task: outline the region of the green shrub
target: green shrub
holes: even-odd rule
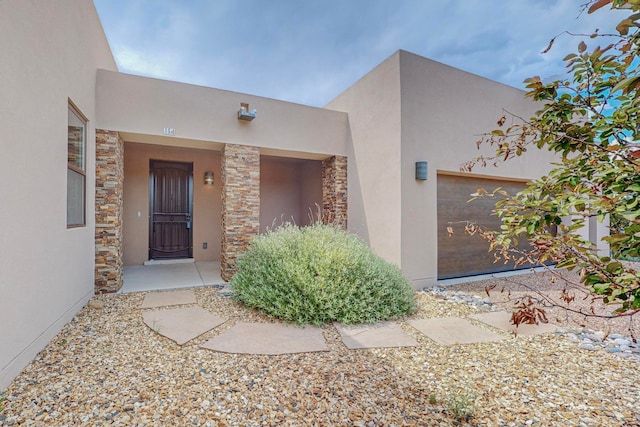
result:
[[[449,396],[446,401],[447,407],[447,411],[452,417],[458,421],[469,421],[475,415],[477,394],[464,390],[459,390]]]
[[[254,238],[247,251],[239,259],[237,272],[230,283],[234,299],[262,311],[271,316],[299,324],[319,325],[334,321],[346,324],[371,323],[400,317],[412,313],[416,310],[413,290],[398,268],[372,253],[370,249],[355,236],[332,226],[317,223],[303,228],[288,224]]]

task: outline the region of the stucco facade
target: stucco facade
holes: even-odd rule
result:
[[[398,264],[416,288],[436,282],[438,276],[437,267],[437,186],[438,174],[459,172],[461,164],[481,154],[492,154],[488,146],[477,151],[475,142],[480,134],[494,128],[504,109],[529,118],[537,106],[525,99],[522,91],[405,51],[398,51],[393,55],[329,103],[326,108],[348,112],[350,129],[349,166],[349,229],[367,238],[373,250],[385,258]],[[549,152],[531,152],[524,158],[505,163],[498,168],[478,169],[474,173],[512,180],[527,180],[539,177],[547,172],[554,157]],[[415,180],[415,162],[426,161],[428,165],[428,180]]]
[[[0,270],[0,325],[0,390],[4,387],[96,292],[117,291],[122,284],[122,267],[141,265],[150,258],[150,169],[153,161],[187,163],[192,182],[193,212],[188,225],[193,238],[191,256],[198,261],[221,260],[223,278],[232,277],[236,259],[252,236],[283,220],[304,225],[317,218],[344,226],[361,237],[380,256],[399,265],[416,288],[438,280],[438,176],[457,174],[461,163],[480,154],[474,143],[478,134],[493,128],[505,109],[527,117],[536,109],[521,91],[400,50],[339,95],[323,109],[218,89],[129,75],[118,71],[91,0],[0,1],[0,90],[0,115],[3,119],[0,135],[5,155],[0,157],[0,181],[2,188]],[[86,148],[85,225],[67,228],[68,110],[69,101],[86,117]],[[532,151],[524,160],[515,160],[495,169],[475,171],[499,180],[524,181],[541,176],[550,168],[550,154]],[[252,122],[237,119],[241,103],[259,111]],[[415,162],[428,162],[427,180],[415,179]],[[599,238],[607,229],[596,226],[585,234]],[[204,172],[213,172],[213,184],[203,183]]]

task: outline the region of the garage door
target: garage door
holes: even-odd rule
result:
[[[501,224],[499,219],[491,214],[497,199],[488,198],[467,202],[479,187],[491,192],[499,186],[510,194],[514,194],[525,187],[525,183],[510,181],[464,176],[438,174],[437,182],[438,200],[437,212],[438,222],[438,278],[441,279],[513,270],[513,264],[494,263],[494,255],[488,251],[488,243],[476,234],[472,236],[465,234],[462,225],[454,226],[455,233],[449,238],[447,231],[448,222],[473,221],[492,230],[498,230]]]

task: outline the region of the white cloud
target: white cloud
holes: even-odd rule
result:
[[[175,77],[175,72],[167,67],[156,54],[146,52],[142,52],[123,46],[117,46],[113,51],[119,70],[123,72],[133,74],[164,79],[171,79]]]

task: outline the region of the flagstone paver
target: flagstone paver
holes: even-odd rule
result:
[[[333,323],[339,333],[345,346],[350,349],[374,348],[395,347],[412,347],[418,344],[416,340],[403,330],[397,323],[391,322],[381,322],[374,324],[345,326],[338,323]]]
[[[498,341],[506,339],[507,337],[493,332],[484,327],[474,324],[467,319],[457,318],[428,318],[426,319],[409,320],[408,323],[417,329],[422,333],[439,344],[446,346],[457,344],[466,344]]]
[[[307,326],[303,328],[279,323],[256,323],[240,322],[218,336],[206,341],[201,347],[221,352],[232,353],[275,355],[294,353],[329,351],[321,328]]]
[[[218,336],[202,344],[203,348],[227,353],[266,354],[272,355],[322,351],[329,351],[321,329],[309,326],[303,328],[277,323],[238,323]],[[145,323],[158,333],[181,345],[222,324],[226,319],[216,316],[198,306],[193,307],[148,311],[143,311],[142,316]],[[507,336],[496,333],[487,328],[461,318],[433,318],[427,319],[408,320],[409,324],[440,345],[466,344],[505,340]],[[399,347],[412,347],[419,343],[395,322],[381,322],[374,324],[348,326],[335,322],[334,325],[346,347],[352,349]],[[556,331],[556,326],[547,324],[535,325],[520,325],[517,329],[510,322],[510,313],[505,311],[470,315],[471,318],[504,331],[521,335],[531,335]],[[186,290],[166,291],[147,293],[140,308],[156,308],[177,305],[197,304],[196,296],[192,288]]]
[[[494,327],[521,336],[536,335],[544,333],[552,333],[556,331],[557,326],[552,324],[546,323],[548,324],[541,323],[537,325],[533,324],[521,324],[517,327],[511,323],[511,313],[506,311],[497,311],[499,312],[484,313],[472,315],[469,317],[477,320]]]
[[[144,299],[141,305],[141,308],[154,308],[167,306],[180,305],[193,304],[197,303],[196,297],[194,291],[190,289],[186,290],[152,292],[147,294]]]
[[[227,319],[216,316],[201,307],[195,306],[196,307],[178,308],[163,310],[142,311],[142,315],[144,323],[159,334],[164,336],[172,340],[181,345],[224,323]]]

